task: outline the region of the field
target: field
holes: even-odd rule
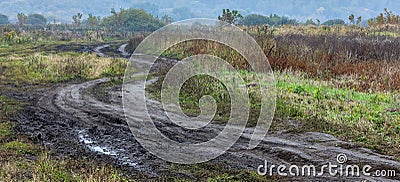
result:
[[[262,47],[275,73],[277,93],[275,120],[299,120],[301,124],[292,130],[304,132],[309,131],[325,132],[385,154],[392,155],[399,159],[399,100],[399,84],[400,72],[398,64],[399,56],[398,50],[400,39],[392,36],[382,36],[376,33],[370,34],[362,34],[369,29],[360,30],[356,27],[352,28],[336,27],[293,27],[283,27],[273,30],[263,27],[252,28],[249,32]],[[224,93],[224,87],[214,79],[210,77],[199,77],[188,80],[182,89],[180,97],[183,107],[187,114],[198,115],[200,111],[197,101],[204,95],[212,95],[219,102],[217,120],[225,120],[229,117],[230,99],[221,97]],[[218,56],[227,60],[241,70],[240,74],[248,84],[254,83],[255,74],[248,70],[248,66],[243,58],[233,53],[226,54],[226,48],[222,45],[204,41],[189,41],[171,48],[163,55],[180,59],[197,54],[209,54]],[[257,88],[250,88],[251,100],[251,110],[250,125],[254,125],[258,117],[257,112],[259,104]],[[155,96],[159,98],[162,79],[153,86]],[[274,125],[281,125],[277,121]]]
[[[247,153],[238,148],[221,157],[202,164],[184,165],[165,162],[146,151],[135,140],[124,119],[121,104],[121,83],[128,61],[127,57],[150,32],[127,33],[100,31],[96,33],[78,30],[74,33],[40,30],[24,31],[11,39],[0,38],[0,129],[0,181],[124,181],[152,179],[157,180],[187,180],[230,181],[234,180],[261,181],[288,180],[283,177],[259,176],[254,168],[263,163],[253,155],[271,154],[273,161],[293,163],[309,162],[320,166],[319,161],[334,160],[338,151],[346,151],[354,164],[373,164],[384,169],[399,169],[400,151],[400,40],[398,28],[381,28],[350,26],[285,25],[278,27],[263,26],[240,27],[254,38],[265,54],[273,70],[277,89],[275,114],[269,135],[283,140],[304,142],[305,146],[299,146],[298,153],[291,153],[289,144],[268,138],[258,147]],[[160,101],[162,82],[173,62],[196,54],[211,54],[226,60],[234,66],[247,84],[251,101],[248,128],[255,127],[260,110],[260,89],[254,83],[255,74],[241,55],[222,44],[203,40],[181,42],[161,54],[164,59],[158,59],[158,67],[153,70],[151,78],[160,78],[146,88],[149,98]],[[223,126],[229,117],[230,101],[225,86],[210,76],[196,76],[186,81],[179,94],[180,103],[185,114],[195,116],[200,114],[199,99],[205,95],[210,95],[219,103],[212,126]],[[198,141],[204,140],[168,125],[163,128],[168,136]],[[306,146],[321,146],[334,147],[331,152],[320,149],[311,152]],[[314,159],[302,159],[303,155],[311,155],[319,152],[327,152],[327,156],[318,156]],[[268,153],[271,144],[281,149]],[[326,133],[334,138],[328,141],[324,138]],[[226,73],[226,79],[230,79],[232,73]],[[379,156],[371,160],[366,156]]]

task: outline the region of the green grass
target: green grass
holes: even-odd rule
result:
[[[0,45],[0,57],[9,56],[13,55],[14,56],[24,56],[31,55],[38,52],[43,52],[55,54],[65,52],[77,52],[81,51],[83,47],[87,47],[92,49],[99,45],[105,44],[109,44],[113,45],[113,48],[118,48],[113,44],[122,44],[127,42],[129,40],[123,40],[112,39],[105,41],[99,41],[77,40],[66,41],[44,40],[32,43],[23,44],[7,45]]]
[[[282,74],[278,74],[278,80],[276,85],[279,92],[278,99],[283,99],[282,103],[286,105],[288,104],[299,109],[302,114],[294,116],[300,118],[318,115],[323,119],[338,122],[348,121],[348,124],[353,124],[359,122],[370,121],[379,125],[383,120],[390,121],[395,121],[399,119],[399,113],[392,111],[400,109],[399,104],[400,98],[397,93],[390,93],[374,92],[368,93],[355,91],[348,88],[338,88],[333,84],[328,82],[311,80],[300,74],[292,74],[287,72]]]
[[[108,181],[112,182],[119,181],[132,181],[127,178],[122,176],[120,171],[117,170],[111,166],[83,159],[73,160],[69,159],[65,160],[55,160],[51,159],[47,153],[43,153],[45,154],[40,155],[38,160],[35,165],[33,176],[33,181]]]
[[[101,58],[94,54],[84,53],[66,52],[57,54],[45,53],[36,53],[32,55],[22,56],[9,56],[0,58],[0,66],[3,66],[7,68],[4,72],[0,79],[10,81],[16,83],[20,82],[25,83],[36,83],[59,82],[77,79],[85,80],[98,78],[106,76],[123,76],[127,62],[125,59],[119,58]]]
[[[395,32],[384,31],[380,32],[373,32],[368,35],[381,36],[396,37],[400,37],[400,34]]]
[[[186,176],[187,178],[193,180],[186,180],[180,179],[173,177],[165,177],[165,181],[193,181],[194,178],[198,181],[220,182],[237,181],[252,181],[256,182],[260,181],[270,181],[281,180],[285,179],[284,177],[272,176],[263,176],[259,175],[256,171],[243,170],[232,168],[225,166],[229,164],[222,162],[204,162],[206,163],[186,165],[178,164],[172,164],[169,168],[170,171],[173,171],[175,176]]]
[[[15,141],[8,142],[3,144],[0,148],[0,150],[2,149],[8,151],[8,152],[12,152],[16,154],[37,154],[38,152],[38,147],[30,143],[28,143],[25,141],[13,140]]]
[[[355,91],[349,88],[339,88],[333,82],[319,81],[307,78],[305,74],[295,74],[287,72],[277,74],[277,88],[278,92],[276,117],[281,118],[292,118],[303,121],[302,131],[317,131],[330,133],[346,140],[358,143],[382,153],[397,156],[399,155],[400,133],[400,95],[396,92],[372,92],[368,93]]]
[[[12,133],[12,127],[10,123],[2,122],[0,124],[0,140],[4,140],[8,138]]]

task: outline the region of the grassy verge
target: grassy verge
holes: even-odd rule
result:
[[[342,78],[338,81],[320,81],[308,78],[306,74],[286,72],[277,73],[277,88],[278,89],[276,118],[288,118],[302,120],[302,127],[296,130],[309,131],[316,131],[330,133],[348,141],[358,143],[381,153],[396,156],[399,160],[400,129],[400,96],[396,91],[390,92],[360,92],[346,87],[338,88],[336,84],[346,78]]]
[[[32,55],[8,56],[0,58],[0,66],[6,68],[0,79],[10,81],[14,83],[22,82],[27,83],[38,83],[55,82],[66,81],[76,79],[86,80],[87,79],[93,79],[105,76],[122,76],[124,73],[127,61],[121,58],[101,58],[94,54],[69,52],[54,54],[45,53],[36,53]]]

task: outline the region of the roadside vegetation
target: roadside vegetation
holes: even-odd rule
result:
[[[371,149],[379,153],[393,156],[400,161],[400,93],[400,69],[399,65],[400,57],[398,50],[400,46],[400,40],[397,35],[399,25],[392,24],[385,27],[377,25],[372,27],[346,26],[341,25],[331,26],[302,25],[298,26],[288,25],[279,27],[263,26],[243,27],[257,42],[261,47],[266,55],[275,75],[277,92],[277,99],[275,117],[271,130],[275,131],[280,130],[288,132],[303,132],[314,131],[332,134],[339,138]],[[219,81],[207,76],[198,76],[190,79],[184,84],[180,94],[180,103],[183,110],[187,115],[200,115],[199,100],[203,95],[211,95],[217,102],[217,112],[214,119],[221,122],[226,122],[229,117],[230,105],[230,99],[223,83],[233,77],[226,76],[226,80]],[[228,47],[212,41],[197,40],[184,42],[169,48],[164,52],[163,56],[181,59],[198,54],[209,54],[217,56],[231,63],[237,69],[248,85],[255,83],[255,76],[245,59]],[[248,125],[254,126],[258,118],[260,102],[260,95],[257,86],[248,88],[250,95],[250,113]],[[161,79],[149,88],[155,98],[160,98],[160,90],[165,71],[157,74]],[[387,13],[383,20],[395,17],[393,14]],[[297,121],[299,125],[293,126],[287,121]],[[225,18],[229,21],[233,18]]]
[[[20,57],[11,56],[1,58],[1,64],[8,68],[4,72],[2,76],[8,78],[12,81],[17,82],[37,83],[56,82],[81,79],[82,80],[93,79],[108,76],[122,76],[124,73],[127,60],[120,58],[99,58],[96,54],[67,52],[67,53],[54,54],[40,53],[34,53],[36,54]]]

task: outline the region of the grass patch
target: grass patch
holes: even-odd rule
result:
[[[395,32],[385,31],[381,31],[383,32],[373,32],[369,34],[372,35],[377,36],[381,36],[396,37],[400,37],[400,34]]]
[[[119,58],[102,58],[94,54],[84,53],[67,52],[65,53],[56,54],[40,53],[36,53],[32,55],[17,57],[11,56],[0,58],[1,65],[7,68],[4,72],[1,79],[11,81],[15,83],[21,82],[26,83],[38,83],[55,82],[66,81],[76,79],[93,79],[105,76],[123,76],[127,62],[125,59]]]
[[[225,72],[219,72],[220,75],[223,80],[221,82],[211,76],[203,75],[198,75],[189,79],[185,82],[180,90],[179,97],[179,102],[184,113],[190,116],[198,116],[201,112],[200,107],[198,102],[203,96],[208,95],[214,98],[217,108],[217,112],[214,117],[213,120],[217,122],[223,123],[229,120],[231,108],[231,98],[227,90],[227,85],[231,85],[235,92],[239,95],[245,95],[245,93],[239,94],[244,91],[241,89],[235,88],[236,82],[231,73]],[[251,117],[248,123],[249,126],[254,126],[258,119],[260,104],[259,86],[249,86],[247,89],[250,97],[249,104]],[[161,88],[164,78],[162,77],[147,88],[151,94],[149,94],[151,98],[161,99]],[[245,76],[254,77],[244,70],[239,73],[244,77],[246,84],[253,84],[252,80],[247,79]],[[167,94],[172,92],[166,91]]]
[[[6,122],[1,122],[0,125],[0,141],[3,141],[10,137],[12,133],[12,127],[10,123]]]
[[[131,181],[118,170],[111,166],[87,159],[54,158],[47,152],[43,152],[34,156],[34,160],[22,157],[21,156],[15,157],[11,160],[2,161],[2,166],[0,169],[0,180],[9,181]]]
[[[170,181],[185,181],[184,178],[189,179],[194,179],[204,181],[214,182],[237,181],[270,181],[283,180],[285,177],[273,176],[263,176],[259,175],[256,171],[242,170],[237,169],[226,166],[229,164],[217,162],[210,163],[212,162],[206,162],[206,163],[186,165],[178,164],[172,164],[170,167],[170,171],[174,171],[174,176],[183,176],[182,179],[172,178],[165,178],[165,180]]]
[[[47,153],[43,153],[45,154],[40,155],[38,160],[35,165],[33,176],[33,181],[114,181],[132,181],[127,178],[122,176],[120,172],[111,166],[90,161],[82,159],[74,160],[69,159],[65,160],[55,160],[51,159]]]
[[[61,41],[39,41],[41,42],[25,44],[6,45],[0,46],[0,57],[4,57],[13,55],[16,56],[24,56],[31,55],[38,52],[42,52],[53,53],[53,54],[63,52],[74,51],[78,52],[82,50],[84,47],[92,48],[101,43],[99,42],[77,41],[67,41],[69,42]]]
[[[302,121],[303,126],[297,130],[310,131],[316,131],[330,133],[349,141],[361,144],[378,152],[398,157],[400,150],[399,146],[400,142],[400,109],[399,105],[400,101],[400,95],[396,92],[361,92],[346,88],[337,88],[333,82],[323,81],[317,81],[308,78],[303,74],[294,74],[285,72],[277,74],[277,81],[278,96],[276,117],[281,118],[294,118]]]
[[[27,143],[27,141],[15,140],[7,143],[5,143],[0,147],[0,151],[2,149],[6,151],[6,152],[10,152],[16,154],[36,154],[38,151],[38,147],[30,143]]]

